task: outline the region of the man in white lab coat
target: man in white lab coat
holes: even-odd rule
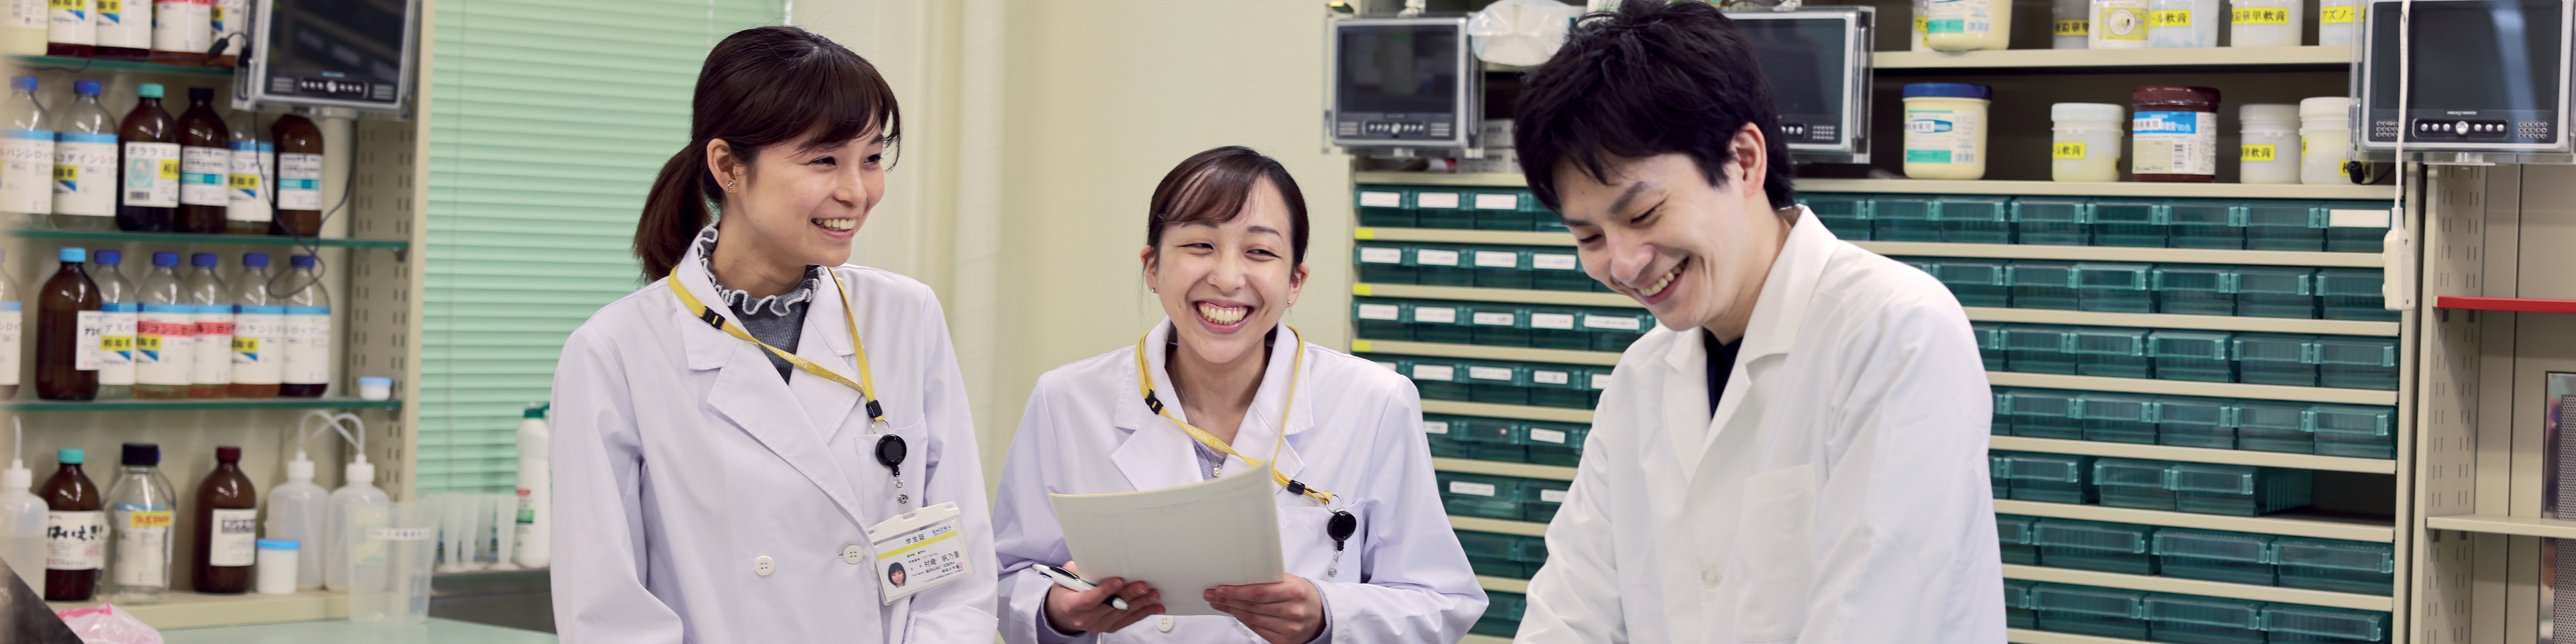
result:
[[[1968,320],[1956,300],[1929,275],[1838,240],[1790,196],[1790,166],[1770,91],[1751,46],[1710,3],[1631,0],[1612,15],[1586,18],[1552,60],[1530,72],[1518,101],[1515,139],[1530,187],[1571,228],[1587,273],[1647,307],[1661,325],[1625,351],[1599,407],[1575,483],[1548,531],[1549,562],[1530,583],[1520,642],[2001,643],[2005,636],[2000,564],[1984,455],[1992,403]]]

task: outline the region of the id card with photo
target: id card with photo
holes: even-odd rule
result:
[[[899,599],[964,578],[973,572],[966,551],[968,540],[960,529],[960,510],[953,501],[906,513],[870,528],[869,535],[876,554],[875,568],[883,602],[889,604]]]

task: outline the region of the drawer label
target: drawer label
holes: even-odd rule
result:
[[[1416,264],[1431,266],[1458,266],[1459,252],[1447,250],[1421,249],[1416,251]]]
[[[1420,208],[1451,209],[1458,208],[1461,196],[1457,193],[1418,193],[1416,199],[1416,205]]]
[[[1499,367],[1470,366],[1469,371],[1469,378],[1475,380],[1498,380],[1507,381],[1512,379],[1512,369]]]
[[[1580,270],[1578,257],[1572,254],[1536,253],[1531,256],[1533,268],[1549,270]]]
[[[1449,423],[1442,421],[1423,421],[1422,428],[1426,434],[1437,435],[1445,435],[1449,433]]]
[[[1610,329],[1628,331],[1636,331],[1642,328],[1640,321],[1633,317],[1616,317],[1592,315],[1586,315],[1583,322],[1587,328]]]
[[[1449,491],[1454,494],[1491,497],[1496,496],[1498,492],[1497,487],[1493,484],[1464,481],[1451,481],[1449,485]]]
[[[1515,210],[1519,209],[1518,195],[1512,194],[1478,194],[1474,199],[1475,208],[1481,210]]]
[[[1396,208],[1401,207],[1401,193],[1389,192],[1369,192],[1365,191],[1360,193],[1359,198],[1360,206],[1365,207]]]
[[[1398,320],[1400,310],[1398,306],[1389,304],[1360,304],[1358,308],[1358,318],[1365,320],[1375,320],[1394,321]]]
[[[1534,370],[1532,378],[1535,383],[1548,384],[1562,385],[1570,383],[1571,373],[1563,371]],[[1536,431],[1550,431],[1548,430],[1532,430]],[[1563,442],[1561,440],[1550,442]]]
[[[1518,268],[1518,253],[1505,251],[1477,251],[1474,255],[1474,263],[1477,267],[1488,268]]]
[[[1574,314],[1550,313],[1533,313],[1531,317],[1530,326],[1535,329],[1571,330],[1575,328]]]
[[[1415,365],[1413,370],[1412,377],[1419,380],[1446,382],[1455,380],[1454,367],[1446,365]]]
[[[1560,444],[1566,443],[1568,438],[1566,432],[1559,430],[1533,428],[1529,429],[1529,439],[1533,441]]]
[[[1491,326],[1512,326],[1515,321],[1515,315],[1507,312],[1477,312],[1472,315],[1473,324]]]
[[[1414,321],[1420,323],[1455,324],[1457,317],[1457,309],[1445,307],[1421,307],[1417,306],[1414,310]]]
[[[1374,247],[1360,247],[1360,262],[1367,263],[1398,264],[1402,263],[1402,250],[1398,248]]]

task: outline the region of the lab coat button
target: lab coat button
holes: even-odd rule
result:
[[[862,562],[864,558],[864,553],[860,546],[854,545],[849,545],[842,551],[841,556],[844,561],[850,564],[856,565]]]
[[[774,562],[770,557],[764,556],[760,556],[755,559],[753,569],[756,574],[765,577],[771,575],[774,570]]]
[[[1157,630],[1161,632],[1170,632],[1174,626],[1174,621],[1173,617],[1166,615],[1157,616],[1156,625]]]
[[[1715,588],[1721,585],[1724,576],[1718,566],[1709,566],[1703,570],[1701,577],[1704,585],[1709,588]]]

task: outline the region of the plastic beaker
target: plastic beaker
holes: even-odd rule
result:
[[[437,548],[438,514],[431,503],[398,502],[386,504],[360,504],[349,508],[346,529],[350,576],[350,621],[363,623],[422,624],[427,618],[433,562]]]

